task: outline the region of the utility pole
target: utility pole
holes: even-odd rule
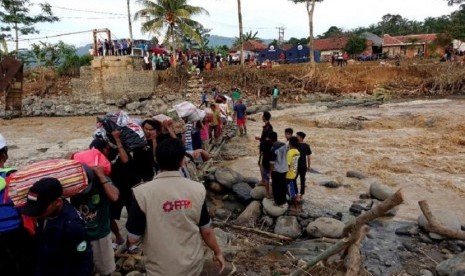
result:
[[[283,26],[279,27],[276,27],[277,30],[278,28],[278,45],[280,45],[284,44],[284,32],[286,28]]]
[[[129,32],[130,38],[132,43],[134,43],[133,38],[132,27],[132,23],[130,9],[130,0],[127,0],[127,4],[128,18],[129,28]]]

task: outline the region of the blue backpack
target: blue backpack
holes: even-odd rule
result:
[[[7,177],[12,173],[17,171],[11,168],[2,168],[0,171],[0,233],[16,229],[22,225],[22,221],[21,216],[17,209],[14,205],[11,199],[6,195],[7,187],[6,188],[7,182]]]

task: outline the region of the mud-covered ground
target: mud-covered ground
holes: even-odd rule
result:
[[[388,104],[377,107],[347,107],[335,109],[320,105],[303,105],[284,110],[272,111],[272,124],[282,140],[286,126],[305,133],[312,150],[312,168],[319,173],[308,173],[305,200],[315,208],[327,209],[333,212],[345,212],[361,193],[367,193],[370,184],[375,180],[384,183],[395,189],[402,188],[406,201],[398,210],[393,220],[413,223],[421,212],[417,202],[426,199],[432,209],[447,209],[455,212],[463,225],[465,223],[465,119],[464,99],[444,99],[439,100],[421,100]],[[9,165],[20,166],[27,163],[54,157],[61,157],[70,152],[86,148],[95,128],[95,117],[71,117],[67,118],[23,118],[0,121],[0,132],[8,141],[10,158]],[[256,267],[255,274],[268,275],[275,272],[286,274],[292,270],[293,262],[274,252],[265,253],[256,251],[270,241],[253,234],[235,231],[239,238],[240,246],[248,248],[239,252],[235,264],[240,275],[251,275],[249,268]],[[260,134],[262,124],[259,113],[248,118],[248,137],[234,137],[226,147],[222,164],[229,166],[246,176],[259,176],[257,164],[258,144],[253,137]],[[410,264],[416,272],[425,267],[434,272],[435,262],[439,262],[443,257],[440,250],[413,254]],[[323,180],[336,180],[344,185],[336,190],[317,185]],[[347,170],[359,171],[370,177],[362,180],[345,177]],[[319,275],[318,271],[313,271],[312,275]],[[378,230],[374,229],[374,237]]]

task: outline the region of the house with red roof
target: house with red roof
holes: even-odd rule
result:
[[[348,41],[348,37],[344,37],[336,37],[321,39],[315,39],[313,45],[315,50],[320,51],[321,61],[330,61],[332,55],[342,54],[346,45]],[[380,46],[376,42],[365,34],[364,34],[366,41],[366,48],[363,54],[366,55],[373,55],[373,49]],[[376,37],[376,35],[372,35]]]
[[[244,47],[244,59],[247,60],[250,56],[250,59],[255,59],[256,56],[259,52],[268,48],[268,46],[258,41],[254,40],[248,40],[243,43]],[[240,59],[241,47],[241,45],[237,45],[230,50],[229,53],[233,58],[233,60]]]
[[[385,53],[390,57],[394,57],[398,55],[411,58],[417,56],[421,56],[428,57],[435,53],[440,55],[444,53],[444,47],[434,47],[434,51],[430,46],[436,39],[438,34],[420,34],[400,36],[392,36],[385,34],[383,38],[383,53]]]

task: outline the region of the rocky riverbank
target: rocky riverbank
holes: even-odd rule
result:
[[[361,246],[365,271],[363,275],[452,275],[454,267],[460,271],[463,260],[463,242],[446,239],[438,241],[417,223],[420,212],[417,201],[427,200],[438,218],[449,217],[454,223],[450,228],[465,223],[464,187],[465,175],[465,158],[463,152],[465,130],[463,100],[424,100],[362,107],[362,100],[347,99],[336,102],[325,102],[272,111],[272,124],[280,137],[287,126],[304,131],[312,148],[312,167],[314,171],[307,175],[307,191],[301,212],[295,213],[288,210],[276,217],[262,211],[267,201],[250,198],[239,199],[239,194],[247,195],[259,175],[257,164],[257,145],[252,136],[261,132],[260,114],[248,116],[248,137],[233,137],[220,156],[224,159],[215,167],[240,173],[241,182],[231,181],[227,187],[210,170],[209,195],[211,212],[219,224],[236,222],[251,199],[259,218],[253,227],[271,233],[279,233],[297,237],[292,241],[283,241],[225,225],[216,230],[229,261],[228,271],[235,270],[238,275],[285,275],[290,273],[298,262],[316,255],[333,244],[327,241],[334,238],[313,238],[321,234],[319,228],[311,228],[311,235],[307,230],[308,226],[328,220],[336,227],[381,203],[380,195],[402,188],[405,196],[405,203],[400,205],[394,217],[385,217],[369,223],[370,231]],[[66,153],[86,148],[91,139],[91,134],[95,128],[95,117],[37,117],[0,120],[1,133],[9,140],[9,165],[20,165],[49,158],[63,157]],[[337,275],[340,264],[337,257],[311,271],[312,275]],[[206,271],[211,268],[209,275],[216,274],[207,261]],[[377,184],[382,188],[381,193],[373,190]],[[211,183],[217,183],[215,192]]]

